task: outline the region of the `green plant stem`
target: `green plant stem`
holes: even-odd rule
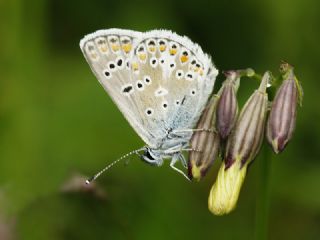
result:
[[[261,154],[258,160],[259,164],[258,186],[257,193],[256,210],[255,229],[255,233],[254,239],[259,240],[264,240],[268,239],[268,224],[270,197],[270,179],[271,161],[272,153],[270,149],[267,144],[263,144]]]

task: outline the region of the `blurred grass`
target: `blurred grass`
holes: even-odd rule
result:
[[[320,239],[320,193],[318,185],[320,180],[319,127],[320,113],[317,99],[320,84],[316,75],[320,57],[319,3],[315,0],[295,1],[201,1],[193,2],[165,0],[161,2],[144,1],[134,2],[98,1],[86,2],[53,0],[11,1],[0,1],[0,159],[0,215],[16,221],[14,233],[18,239],[168,239],[218,238],[223,239],[252,239],[254,231],[255,203],[258,191],[256,182],[259,172],[258,164],[252,165],[241,193],[236,211],[225,218],[212,216],[207,209],[207,195],[215,176],[216,167],[202,183],[188,183],[165,165],[161,168],[153,168],[134,158],[126,168],[120,165],[101,177],[98,181],[107,194],[107,200],[103,201],[89,194],[81,193],[66,194],[58,190],[74,171],[88,176],[123,154],[143,144],[126,122],[92,74],[79,50],[78,43],[82,36],[97,29],[115,27],[130,28],[142,31],[157,28],[167,28],[189,36],[211,54],[220,70],[251,67],[260,72],[268,69],[276,72],[281,59],[294,65],[305,92],[303,107],[298,113],[297,129],[293,139],[283,154],[272,158],[269,239]],[[244,80],[238,94],[241,105],[256,86],[251,80]]]

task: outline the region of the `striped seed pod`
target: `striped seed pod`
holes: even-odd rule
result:
[[[216,116],[217,120],[216,121],[216,126],[222,140],[225,140],[230,134],[233,128],[237,118],[238,110],[238,105],[236,96],[240,83],[240,78],[244,76],[253,77],[255,74],[254,70],[250,68],[239,70],[232,70],[224,72],[226,79],[223,84],[218,94],[219,98],[217,105]]]
[[[244,106],[235,125],[235,127],[231,135],[228,139],[226,151],[223,164],[220,168],[217,179],[210,192],[208,202],[209,209],[213,214],[218,215],[227,214],[235,208],[241,188],[243,182],[245,177],[248,164],[255,158],[261,146],[263,140],[265,121],[267,112],[268,98],[266,91],[267,85],[270,80],[271,76],[267,71],[263,77],[259,88],[253,93]]]
[[[268,142],[272,146],[273,150],[277,154],[284,150],[285,147],[292,137],[295,127],[297,110],[297,106],[299,98],[299,88],[301,88],[294,74],[293,69],[294,68],[289,65],[285,63],[280,66],[283,72],[283,82],[277,91],[274,99],[272,105],[267,124],[267,129],[266,133]]]
[[[213,123],[215,120],[216,98],[214,95],[203,112],[200,119],[197,124],[196,130],[193,134],[190,143],[192,150],[189,155],[188,168],[188,173],[190,178],[193,178],[199,181],[204,177],[216,158],[219,151],[220,139],[219,135],[213,128]]]
[[[224,73],[227,78],[223,84],[221,94],[218,101],[216,113],[217,117],[216,126],[221,138],[221,139],[225,140],[230,133],[235,123],[238,111],[238,107],[236,95],[236,82],[239,82],[240,78],[236,71],[229,71]]]

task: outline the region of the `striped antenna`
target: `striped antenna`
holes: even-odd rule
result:
[[[108,165],[96,174],[94,175],[90,178],[86,180],[86,184],[90,184],[91,182],[95,180],[102,174],[116,164],[122,160],[134,154],[138,154],[141,150],[142,151],[146,149],[145,147],[138,149],[130,152],[126,154],[118,159],[114,161]]]

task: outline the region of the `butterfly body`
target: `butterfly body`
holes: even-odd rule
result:
[[[84,37],[79,44],[86,59],[97,78],[133,128],[146,144],[142,159],[149,163],[160,166],[165,158],[172,158],[171,165],[178,161],[185,162],[182,151],[188,147],[192,132],[187,130],[192,129],[197,122],[211,94],[218,71],[212,63],[210,58],[203,52],[199,46],[188,39],[166,30],[155,30],[143,33],[129,30],[115,29],[109,29],[95,32]]]

